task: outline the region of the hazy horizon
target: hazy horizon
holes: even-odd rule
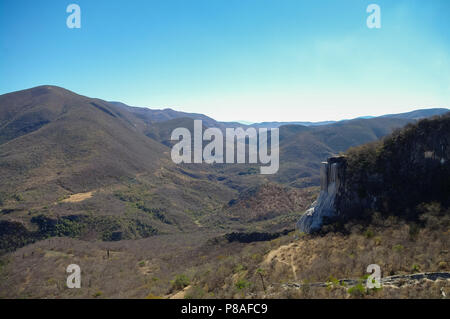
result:
[[[404,111],[399,112],[381,113],[376,115],[370,114],[361,115],[347,118],[331,119],[326,118],[312,121],[305,120],[299,119],[292,119],[284,121],[275,120],[269,121],[264,120],[262,121],[254,121],[234,119],[230,120],[223,121],[212,116],[210,114],[197,112],[192,112],[185,110],[181,107],[173,106],[161,107],[157,106],[153,106],[133,105],[124,101],[114,101],[106,99],[101,98],[107,102],[116,103],[121,103],[126,105],[130,107],[134,107],[143,108],[154,110],[163,110],[170,109],[177,112],[194,113],[205,115],[219,122],[235,122],[240,123],[245,125],[249,125],[261,123],[280,123],[287,122],[285,123],[300,122],[318,123],[325,122],[335,122],[355,119],[358,118],[372,118],[380,116],[389,115],[401,114],[421,110],[442,109],[446,109],[450,111],[450,108],[446,106],[442,106],[430,107],[425,106],[421,107],[413,107]],[[36,87],[30,87],[31,88],[25,88],[10,92],[1,92],[0,95],[5,94],[31,89]],[[91,98],[100,98],[100,97],[93,95],[91,96],[83,94],[79,92],[73,92]],[[36,86],[37,87],[42,86],[53,86],[60,87],[53,84],[44,84]],[[62,87],[63,88],[72,91],[70,88]]]
[[[424,2],[412,0],[390,1],[353,1],[349,2],[323,1],[316,3],[289,0],[237,1],[138,1],[76,1],[81,9],[81,29],[69,29],[66,25],[68,3],[44,1],[35,4],[21,0],[0,3],[0,94],[48,84],[60,86],[83,95],[155,109],[171,108],[180,111],[205,114],[219,121],[243,121],[254,122],[327,121],[405,112],[425,108],[448,108],[450,99],[449,11],[450,2],[438,0]],[[366,7],[373,2],[381,7],[381,29],[368,29]]]

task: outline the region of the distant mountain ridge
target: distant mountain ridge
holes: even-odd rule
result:
[[[379,117],[398,118],[404,118],[418,120],[423,118],[435,116],[444,114],[450,111],[449,109],[445,108],[431,108],[429,109],[421,109],[408,112],[404,113],[394,114],[389,114],[381,116]]]
[[[202,114],[181,112],[170,109],[156,110],[139,107],[132,107],[119,102],[111,102],[85,97],[59,87],[47,85],[21,91],[0,95],[0,154],[3,154],[0,170],[6,169],[4,176],[11,176],[10,186],[0,185],[0,189],[19,185],[13,181],[18,179],[14,172],[20,167],[28,171],[33,161],[30,157],[40,144],[41,150],[33,157],[41,158],[43,162],[34,160],[34,172],[41,172],[43,167],[40,163],[52,170],[61,165],[59,176],[55,180],[62,181],[66,175],[69,181],[75,177],[63,173],[75,158],[71,154],[97,154],[100,150],[105,152],[100,158],[104,157],[104,161],[93,163],[91,167],[98,167],[110,162],[112,172],[121,167],[119,171],[133,177],[135,171],[150,169],[163,156],[170,161],[170,133],[177,127],[191,128],[194,119],[202,119],[204,127],[218,127],[222,129],[229,127],[249,127],[236,122],[221,122]],[[289,124],[282,122],[273,122],[280,130],[280,172],[268,178],[277,182],[291,184],[297,187],[319,185],[319,168],[317,163],[348,148],[375,140],[419,118],[445,113],[447,108],[418,110],[412,112],[368,118],[361,118],[336,122],[293,122],[307,125]],[[136,147],[136,151],[130,152],[120,148],[114,154],[123,154],[127,161],[112,161],[113,154],[106,155],[110,150],[100,148],[93,153],[92,145],[109,145],[121,139],[127,139],[124,148]],[[90,142],[92,146],[85,146],[91,151],[81,150],[82,144],[76,144],[72,138],[58,149],[50,146],[50,140],[55,145],[63,142],[68,130],[74,136]],[[135,160],[148,146],[137,146],[142,142],[153,145],[149,148],[159,151],[152,151],[140,160]],[[224,174],[248,174],[227,166]],[[97,183],[101,180],[90,178],[98,174],[88,174],[86,181]],[[104,125],[110,126],[110,135],[105,135]],[[34,140],[35,150],[30,152],[31,140]],[[43,135],[52,133],[56,135],[54,139]],[[14,160],[18,155],[23,150],[23,155],[19,160]],[[116,136],[108,142],[99,140]],[[261,127],[262,123],[254,123],[252,127]],[[16,149],[15,153],[4,153],[8,150]],[[99,175],[115,178],[112,174],[103,174]],[[148,158],[154,158],[151,163],[146,162]],[[59,151],[58,156],[50,155]],[[67,164],[62,165],[64,157]],[[80,188],[74,184],[70,187]],[[121,164],[126,163],[128,168]],[[89,188],[85,186],[81,190]]]
[[[151,109],[146,107],[142,107],[130,106],[120,102],[108,102],[121,108],[129,111],[149,124],[163,122],[183,118],[188,118],[198,120],[202,120],[203,124],[208,127],[217,127],[221,128],[230,127],[232,128],[237,127],[245,127],[249,125],[247,125],[237,122],[220,122],[210,117],[203,114],[195,113],[190,113],[179,111],[174,110],[170,108],[160,109]]]
[[[361,119],[386,118],[392,118],[411,119],[416,120],[437,115],[441,115],[446,113],[450,111],[450,109],[444,108],[430,108],[428,109],[420,109],[408,112],[392,114],[383,115],[379,116],[362,116],[350,119],[341,120],[337,121],[329,120],[331,121],[305,122],[298,121],[286,122],[264,122],[249,124],[249,126],[256,127],[277,128],[286,125],[318,126],[327,125],[342,122]]]
[[[0,184],[0,190],[11,192],[28,180],[28,189],[43,188],[42,180],[51,181],[48,194],[57,193],[64,189],[75,191],[86,191],[95,186],[104,185],[103,179],[116,180],[121,176],[132,177],[141,171],[153,171],[161,160],[169,167],[176,168],[170,160],[170,134],[175,127],[191,128],[194,119],[202,119],[204,127],[240,127],[244,125],[234,122],[219,122],[203,114],[181,112],[170,109],[158,110],[129,106],[119,102],[112,103],[79,95],[68,90],[54,86],[45,85],[0,96],[0,169],[7,182]],[[319,185],[319,163],[328,157],[344,151],[350,147],[373,141],[419,118],[446,113],[447,108],[419,110],[406,113],[333,122],[308,123],[311,125],[288,124],[280,126],[280,172],[268,179],[298,187]],[[252,172],[252,167],[243,170],[237,166],[225,166],[222,174],[229,176],[245,176]],[[207,165],[205,169],[209,170],[215,168]]]
[[[241,126],[244,127],[267,128],[277,128],[286,125],[319,126],[360,119],[385,118],[396,118],[418,120],[424,118],[443,114],[450,111],[450,109],[444,108],[438,108],[420,109],[408,112],[392,114],[388,114],[379,116],[362,116],[350,119],[340,120],[336,121],[332,120],[328,120],[315,122],[307,121],[297,121],[281,122],[277,121],[269,122],[256,122],[238,121],[228,122],[218,121],[206,115],[197,113],[189,113],[175,110],[170,108],[160,109],[154,109],[143,107],[130,106],[121,102],[108,102],[114,105],[127,109],[141,117],[149,119],[153,122],[161,122],[182,117],[202,120],[207,127],[230,127],[232,128]]]

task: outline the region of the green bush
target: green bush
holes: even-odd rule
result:
[[[250,282],[249,282],[244,279],[242,279],[238,281],[235,285],[238,290],[240,290],[250,287]]]
[[[180,290],[184,288],[190,284],[190,280],[186,275],[182,274],[178,275],[177,275],[174,280],[171,281],[172,287],[172,288],[176,290]]]
[[[349,288],[347,291],[351,296],[356,297],[362,297],[365,295],[366,291],[366,290],[362,283],[358,283],[358,284],[354,286]]]
[[[340,286],[340,281],[336,278],[334,276],[330,276],[327,282],[327,287],[330,288]]]
[[[372,238],[374,236],[374,232],[370,229],[368,229],[364,232],[364,236],[367,238]]]
[[[23,201],[23,196],[20,194],[14,194],[13,197],[16,201],[21,202],[19,201]]]

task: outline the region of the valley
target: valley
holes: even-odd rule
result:
[[[184,298],[221,298],[410,297],[414,295],[424,297],[420,285],[430,285],[435,297],[442,296],[441,287],[448,294],[448,280],[421,282],[413,290],[389,288],[371,294],[337,284],[335,288],[296,286],[291,283],[334,282],[338,278],[363,278],[367,265],[376,262],[386,275],[449,271],[448,203],[444,199],[448,192],[445,182],[448,171],[436,171],[429,179],[439,181],[434,192],[421,174],[428,171],[421,160],[409,160],[409,154],[422,154],[434,133],[448,145],[448,109],[421,110],[409,113],[305,125],[286,123],[279,126],[280,166],[277,175],[259,175],[259,164],[203,163],[173,163],[170,154],[172,146],[171,133],[175,128],[184,127],[193,132],[195,119],[202,119],[202,131],[214,126],[222,130],[239,127],[238,123],[218,122],[204,115],[179,112],[170,109],[152,110],[83,96],[59,87],[45,85],[0,96],[0,298],[164,298],[185,291]],[[319,235],[298,232],[295,227],[298,220],[317,198],[320,191],[320,164],[328,158],[339,154],[347,156],[351,168],[349,194],[359,193],[358,185],[368,186],[368,195],[383,199],[375,214],[372,210],[361,220],[350,218],[325,225]],[[69,289],[65,286],[66,266],[77,263],[82,269],[82,289]],[[395,205],[396,199],[414,191],[404,184],[405,179],[412,186],[415,177],[423,181],[410,206]],[[409,124],[403,132],[414,132],[418,119],[437,116],[429,121],[427,133],[396,135],[398,130]],[[389,172],[389,184],[384,192],[379,191],[381,168]],[[370,143],[382,140],[388,143],[384,149],[373,148]],[[441,167],[448,168],[448,148],[438,156],[445,159]],[[408,163],[409,171],[402,171],[398,161]],[[411,170],[416,164],[426,170]],[[243,128],[261,126],[257,123]],[[382,166],[386,161],[393,166]]]

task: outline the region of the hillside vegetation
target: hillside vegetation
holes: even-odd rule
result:
[[[340,216],[349,218],[364,217],[363,211],[375,210],[384,213],[412,219],[416,218],[418,214],[417,205],[423,202],[438,202],[445,206],[450,205],[450,113],[436,118],[422,120],[415,124],[410,124],[385,138],[381,141],[350,149],[346,154],[347,166],[345,170],[345,186],[339,199],[338,208]]]
[[[332,155],[361,144],[377,140],[408,123],[415,123],[421,112],[407,115],[343,121],[314,126],[286,125],[280,127],[280,171],[272,176],[258,175],[258,165],[234,164],[174,164],[170,157],[170,132],[178,126],[192,128],[193,119],[197,116],[204,120],[203,126],[234,127],[235,123],[221,123],[205,116],[168,110],[147,110],[87,97],[53,86],[42,86],[0,96],[0,272],[0,297],[35,298],[183,297],[192,298],[221,297],[322,297],[324,290],[312,288],[308,292],[290,284],[363,276],[368,263],[379,263],[386,274],[404,274],[422,271],[448,271],[449,128],[448,115],[409,126],[378,142],[351,149],[348,153],[348,200],[343,201],[350,212],[344,219],[326,227],[321,235],[306,235],[293,232],[295,223],[318,195],[320,162]],[[416,287],[409,292],[386,289],[373,296],[438,296],[448,285],[432,282],[429,295]],[[73,263],[79,264],[83,273],[83,289],[71,290],[66,287],[66,266]],[[350,287],[339,287],[326,297],[371,296],[349,291]]]

